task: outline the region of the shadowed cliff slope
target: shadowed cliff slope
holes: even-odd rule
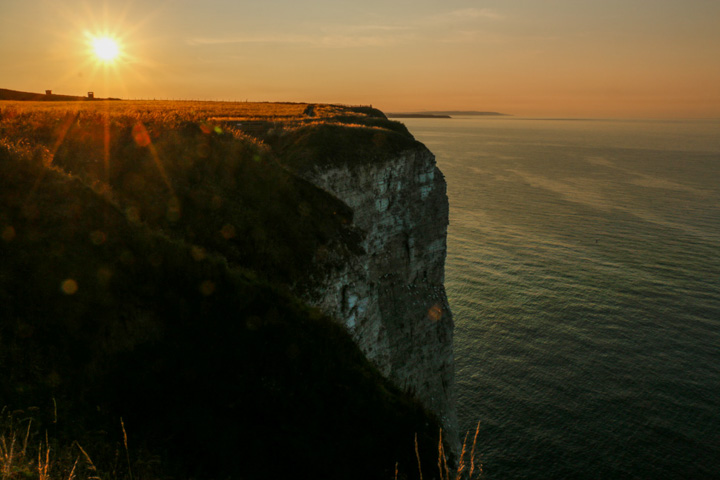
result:
[[[38,406],[45,413],[41,424],[59,438],[78,441],[101,459],[119,441],[118,420],[121,416],[131,440],[133,458],[147,452],[162,459],[157,471],[179,477],[310,476],[317,478],[391,478],[397,461],[402,475],[416,476],[414,434],[419,434],[420,450],[427,466],[436,462],[438,423],[421,405],[387,382],[367,360],[343,327],[294,296],[313,287],[313,281],[363,251],[363,232],[352,225],[353,211],[343,202],[282,167],[277,156],[284,150],[301,159],[304,149],[330,149],[339,134],[365,148],[369,138],[380,156],[413,137],[372,109],[325,106],[251,104],[234,108],[227,105],[142,103],[118,106],[99,103],[74,106],[0,104],[0,371],[0,400],[12,409]],[[305,131],[318,131],[322,142],[303,143]],[[356,124],[350,131],[333,132],[342,123]]]

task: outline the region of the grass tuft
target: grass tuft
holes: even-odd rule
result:
[[[7,406],[2,408],[0,422],[0,480],[133,480],[130,464],[126,475],[118,475],[116,470],[108,475],[102,475],[86,450],[77,442],[66,442],[50,437],[47,429],[41,434],[40,423],[32,417],[27,417],[24,411],[8,412]],[[78,474],[81,457],[85,466],[83,475]],[[36,450],[29,446],[37,441]]]
[[[468,446],[467,443],[469,432],[466,432],[462,446],[461,454],[458,460],[458,466],[454,470],[449,464],[443,440],[442,429],[439,430],[439,435],[437,447],[437,463],[438,473],[440,480],[476,480],[481,478],[483,472],[481,462],[477,463],[478,468],[476,472],[476,449],[480,423],[478,422],[474,436],[469,457],[466,459],[467,450]],[[418,469],[419,479],[423,480],[423,475],[421,457],[418,446],[417,435],[415,437],[415,451]],[[471,462],[469,471],[467,471],[467,461]],[[397,463],[396,470],[395,478],[397,478]]]

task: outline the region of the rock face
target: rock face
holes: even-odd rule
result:
[[[444,287],[444,268],[448,219],[448,202],[444,177],[436,165],[434,155],[418,142],[416,146],[386,160],[375,160],[347,165],[316,167],[300,173],[304,178],[345,202],[354,212],[353,224],[364,233],[364,254],[353,257],[339,269],[330,272],[323,282],[309,294],[307,300],[344,323],[361,349],[386,377],[404,390],[413,394],[441,419],[449,448],[456,453],[459,447],[455,398],[453,343],[453,322]]]

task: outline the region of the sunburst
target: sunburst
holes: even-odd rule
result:
[[[122,53],[120,44],[117,39],[107,36],[94,36],[90,38],[90,44],[92,52],[97,60],[104,63],[113,63],[119,59]]]

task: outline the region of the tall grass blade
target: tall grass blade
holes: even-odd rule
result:
[[[131,467],[130,457],[128,445],[128,439],[124,424],[122,417],[121,416],[120,421],[123,433],[123,437],[128,467],[128,472],[130,480],[133,480],[132,468]]]
[[[418,443],[417,436],[417,432],[415,435],[415,451],[418,463],[419,476],[420,480],[423,480],[422,470],[420,457]]]
[[[77,466],[78,460],[79,462],[79,457],[77,457],[68,476],[68,480],[74,480],[75,476],[75,471]]]
[[[471,465],[468,479],[472,477],[475,467],[475,452],[479,430],[480,422],[478,422],[474,436],[472,448],[470,457]],[[479,467],[479,472],[478,476],[482,475],[482,463]]]
[[[49,480],[50,460],[50,449],[47,431],[45,433],[45,457],[43,460],[43,451],[42,440],[40,444],[38,451],[38,476],[39,480]]]
[[[460,480],[462,478],[462,474],[465,468],[465,459],[467,440],[469,432],[467,431],[463,441],[461,453],[459,460],[459,463],[456,476],[456,480]]]
[[[94,475],[88,477],[88,480],[102,480],[98,475],[98,471],[87,452],[83,448],[77,441],[75,443],[82,453],[86,460],[88,466],[88,470]]]

